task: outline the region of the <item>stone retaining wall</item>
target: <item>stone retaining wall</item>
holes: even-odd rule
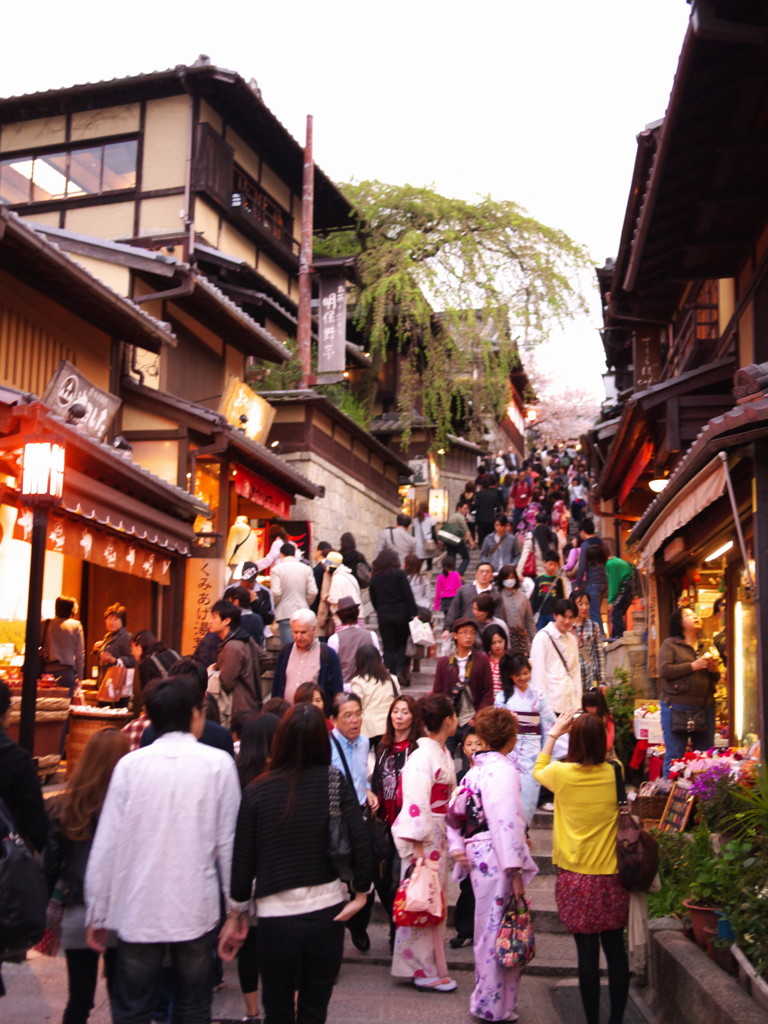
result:
[[[669,918],[650,921],[648,979],[648,986],[645,990],[645,999],[656,1015],[657,1024],[768,1024],[768,1014],[744,991],[736,980],[720,968],[693,942],[684,935],[679,921]]]

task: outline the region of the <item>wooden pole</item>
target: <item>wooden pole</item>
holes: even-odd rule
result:
[[[299,281],[298,325],[297,330],[298,353],[302,368],[300,388],[305,389],[309,387],[311,376],[311,306],[312,292],[310,270],[312,259],[313,209],[314,191],[314,167],[312,150],[313,138],[313,116],[308,114],[307,119],[303,171],[301,238]]]

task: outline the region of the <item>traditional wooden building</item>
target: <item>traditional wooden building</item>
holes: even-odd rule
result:
[[[722,721],[724,738],[737,743],[765,737],[768,703],[768,394],[762,365],[768,357],[768,177],[764,125],[768,112],[768,33],[763,2],[694,3],[666,116],[641,134],[617,259],[598,272],[604,311],[604,341],[609,368],[615,373],[616,397],[589,438],[606,529],[639,558],[649,580],[649,673],[657,675],[656,652],[672,610],[685,603],[696,608],[704,618],[707,635],[724,631],[727,639],[726,699]],[[718,597],[725,598],[725,618],[712,614]]]
[[[344,497],[348,472],[310,448],[317,433],[307,430],[304,462],[313,464],[314,483],[273,453],[281,437],[268,434],[275,411],[236,383],[258,379],[262,366],[286,361],[290,354],[282,342],[296,334],[303,150],[263,102],[258,85],[201,57],[195,64],[137,76],[0,100],[0,199],[121,294],[170,325],[179,344],[156,351],[133,346],[125,351],[112,383],[123,399],[118,426],[133,448],[135,458],[166,479],[191,488],[212,505],[214,521],[209,530],[209,558],[221,560],[223,539],[236,516],[244,514],[261,530],[272,517],[295,524],[309,546],[317,508],[311,501],[325,491],[327,502],[342,496],[325,517],[337,523],[352,504],[358,486],[371,497],[360,518],[375,532],[390,521],[398,507],[397,479],[403,467],[390,455],[373,490],[364,479],[382,459],[375,439],[356,437],[356,448],[365,447],[365,470]],[[317,166],[314,177],[314,231],[345,228],[350,223],[351,206]],[[360,364],[359,350],[347,345],[349,359]]]

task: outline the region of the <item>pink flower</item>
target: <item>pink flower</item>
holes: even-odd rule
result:
[[[439,852],[437,850],[433,850],[430,854],[429,856],[430,860],[436,861],[439,860],[440,856]]]
[[[420,816],[420,810],[417,804],[412,804],[409,809],[409,813],[411,817],[416,817]]]

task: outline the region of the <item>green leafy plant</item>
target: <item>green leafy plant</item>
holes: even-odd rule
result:
[[[754,836],[758,838],[768,838],[768,771],[764,762],[755,771],[753,787],[747,788],[739,788],[735,795],[735,805],[732,815],[726,819],[725,826],[737,836]]]
[[[404,446],[414,413],[423,413],[435,426],[435,448],[442,446],[458,420],[464,420],[469,436],[482,434],[484,419],[502,417],[509,398],[509,374],[519,363],[519,348],[527,348],[546,338],[553,324],[560,324],[585,307],[580,280],[590,262],[586,251],[563,232],[537,222],[515,203],[483,197],[474,202],[446,197],[429,188],[388,184],[373,180],[343,185],[356,213],[353,229],[315,239],[315,256],[355,257],[357,285],[354,301],[354,322],[371,357],[371,372],[364,376],[365,401],[372,411],[381,367],[389,359],[400,358],[397,402],[404,424]]]
[[[627,765],[634,751],[635,741],[633,725],[636,692],[631,684],[627,670],[617,666],[614,670],[614,677],[617,681],[615,685],[609,686],[605,694],[606,700],[615,728],[615,747],[617,755],[623,764]]]
[[[689,896],[697,905],[722,909],[727,912],[729,905],[739,888],[742,874],[747,864],[751,865],[753,854],[753,843],[746,840],[733,839],[723,844],[717,854],[712,850],[711,837],[706,825],[700,825],[695,833],[694,843],[701,854],[697,859],[696,871],[689,888]]]
[[[768,978],[768,881],[766,877],[766,865],[768,861],[768,837],[763,836],[755,841],[750,857],[744,859],[736,887],[726,905],[726,914],[736,937],[737,943],[759,975]]]
[[[688,896],[697,868],[697,860],[694,853],[690,834],[678,832],[661,832],[656,830],[652,831],[659,843],[659,874],[662,888],[654,892],[649,892],[647,899],[649,916],[653,918],[669,916],[679,916],[682,911],[682,901]]]

